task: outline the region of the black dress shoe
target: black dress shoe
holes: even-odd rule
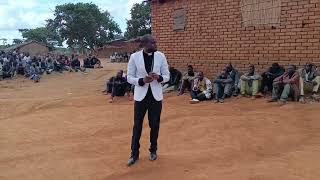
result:
[[[155,161],[157,158],[157,153],[155,152],[154,152],[150,153],[149,161],[150,160],[151,161]]]
[[[138,162],[139,158],[140,157],[137,157],[131,156],[128,161],[127,164],[129,166],[131,166],[136,163],[137,160]]]

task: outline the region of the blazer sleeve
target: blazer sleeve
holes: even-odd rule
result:
[[[167,60],[164,54],[162,54],[163,60],[163,62],[160,69],[160,74],[163,78],[163,81],[160,83],[165,83],[169,81],[170,79],[170,74],[168,66]]]
[[[139,84],[139,78],[136,77],[137,69],[137,68],[134,61],[134,57],[133,54],[130,58],[128,65],[127,72],[127,79],[128,83],[132,84],[133,85],[138,86]]]

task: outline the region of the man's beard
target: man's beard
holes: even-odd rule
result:
[[[146,49],[147,53],[153,53],[157,51],[157,49],[155,48],[148,48],[150,49]]]

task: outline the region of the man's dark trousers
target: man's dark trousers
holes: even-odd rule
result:
[[[142,131],[143,121],[146,113],[148,110],[148,114],[149,126],[151,128],[150,133],[150,141],[151,145],[149,151],[152,152],[156,152],[157,150],[157,142],[159,131],[160,123],[160,119],[162,107],[162,101],[156,101],[153,96],[151,90],[150,86],[146,97],[141,101],[135,101],[134,108],[134,123],[132,139],[131,147],[132,153],[131,155],[134,157],[138,157],[139,153],[140,143],[139,143]]]

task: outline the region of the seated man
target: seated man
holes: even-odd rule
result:
[[[233,80],[230,76],[227,69],[224,69],[221,73],[221,74],[217,76],[216,80],[214,82],[215,95],[215,100],[216,104],[218,102],[223,103],[225,98],[226,98],[231,96],[232,88],[233,84],[234,86]]]
[[[21,61],[19,61],[17,67],[17,74],[21,75],[25,75],[25,67],[23,66],[23,62]]]
[[[102,64],[101,66],[101,61],[97,58],[95,57],[97,56],[92,56],[91,61],[91,65],[95,68],[103,68]]]
[[[13,73],[12,68],[9,62],[8,61],[4,61],[4,64],[2,68],[2,78],[4,79],[8,78],[12,78],[13,77]]]
[[[30,80],[32,80],[36,83],[40,81],[40,72],[41,74],[40,69],[38,66],[37,67],[35,63],[32,63],[31,67],[30,68]]]
[[[299,101],[302,103],[305,103],[304,94],[305,96],[305,91],[312,91],[312,98],[315,100],[319,99],[319,95],[317,95],[319,89],[320,83],[320,75],[315,65],[311,63],[307,63],[304,68],[298,70],[299,76],[300,76],[299,80],[300,88],[300,97]]]
[[[197,78],[195,80],[194,78],[191,94],[192,101],[191,99],[190,102],[192,104],[199,103],[199,101],[202,101],[210,99],[212,94],[212,85],[209,79],[205,77],[204,76],[203,72],[200,71]]]
[[[46,73],[47,67],[47,63],[45,59],[43,58],[41,58],[40,64],[40,68],[41,76],[45,71]]]
[[[188,69],[187,73],[183,76],[182,81],[182,82],[178,96],[184,94],[184,92],[186,89],[191,90],[191,86],[194,79],[196,78],[195,73],[193,69],[192,65],[188,65]]]
[[[3,66],[1,60],[0,62],[0,79],[4,78],[3,77]]]
[[[277,63],[273,63],[271,67],[265,72],[262,75],[262,84],[261,89],[263,93],[267,93],[268,91],[272,91],[273,87],[273,83],[274,79],[284,74],[285,71],[283,67],[282,67]]]
[[[299,92],[299,76],[297,72],[296,71],[296,67],[293,65],[289,65],[287,72],[275,79],[273,83],[272,99],[268,100],[268,102],[276,102],[280,97],[280,102],[282,105],[287,103],[287,101],[290,96],[295,100],[297,100]]]
[[[252,99],[254,99],[259,96],[258,95],[260,83],[260,81],[262,78],[259,74],[255,72],[255,67],[254,65],[250,65],[247,73],[241,76],[241,95],[243,96],[247,95],[248,96],[252,96]]]
[[[167,83],[163,84],[163,92],[165,93],[176,90],[179,88],[179,85],[181,78],[182,75],[180,71],[179,71],[173,67],[171,67],[169,68],[170,74],[170,79]]]
[[[54,65],[54,69],[57,73],[58,72],[62,73],[63,71],[63,66],[60,61],[56,59],[56,61],[55,59],[53,63]]]
[[[86,68],[94,68],[94,67],[91,63],[91,56],[88,57],[83,60],[83,67]]]
[[[72,71],[78,72],[79,69],[81,72],[85,72],[85,69],[82,69],[81,66],[80,61],[78,57],[78,55],[77,55],[72,59],[71,64],[70,72],[74,72]]]
[[[130,92],[131,87],[127,82],[126,78],[124,77],[123,76],[123,72],[121,69],[117,74],[117,75],[111,78],[110,79],[107,83],[107,86],[105,91],[103,92],[111,93],[111,94],[109,102],[112,103],[113,101],[115,96],[124,96],[126,92],[130,101],[132,100]]]
[[[239,83],[240,79],[240,75],[238,71],[233,67],[231,63],[229,63],[226,67],[227,72],[232,80],[232,84],[231,87],[227,93],[228,96],[231,96],[232,93],[235,97],[236,96],[239,94],[240,89],[240,85]]]
[[[46,72],[47,74],[51,74],[54,70],[54,64],[51,58],[47,58],[47,67]]]

